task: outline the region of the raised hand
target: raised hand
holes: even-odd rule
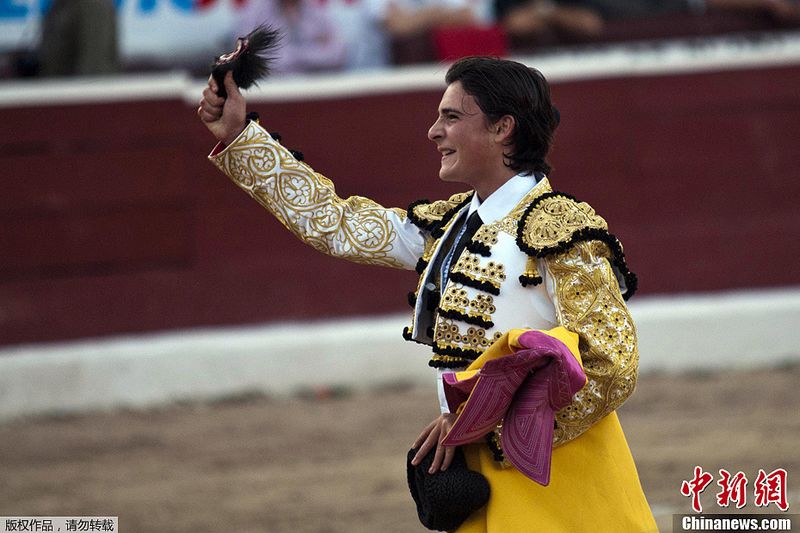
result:
[[[209,77],[208,85],[203,91],[197,112],[201,120],[216,138],[226,144],[230,144],[245,129],[246,101],[233,80],[230,70],[226,75],[224,82],[228,97],[224,98],[217,95],[218,86],[213,77]]]

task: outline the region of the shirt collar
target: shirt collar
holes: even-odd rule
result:
[[[537,173],[523,172],[512,177],[482,202],[478,198],[477,194],[473,194],[468,213],[470,215],[477,210],[482,221],[486,224],[495,222],[508,214],[511,209],[519,203],[522,199],[538,182],[544,176]]]

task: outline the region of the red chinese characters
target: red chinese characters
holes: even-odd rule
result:
[[[689,481],[683,481],[681,488],[681,493],[685,496],[692,496],[692,507],[694,511],[698,513],[702,512],[702,507],[699,496],[713,480],[713,476],[709,473],[704,471],[700,466],[695,466],[693,479]]]
[[[716,497],[718,505],[722,507],[728,507],[731,502],[736,503],[736,508],[741,508],[745,506],[747,501],[746,487],[748,482],[746,475],[740,471],[733,476],[725,469],[719,469],[720,479],[717,483],[721,488]]]
[[[757,477],[754,483],[755,499],[755,505],[759,507],[765,507],[774,502],[778,508],[783,511],[788,511],[788,506],[786,485],[787,475],[787,470],[779,468],[766,475],[764,469],[759,469]]]
[[[760,507],[766,507],[773,502],[782,511],[787,511],[789,507],[787,497],[787,471],[782,468],[778,468],[767,474],[763,469],[759,469],[754,485],[755,506]],[[716,484],[720,486],[720,490],[716,495],[716,502],[721,507],[728,507],[733,502],[738,510],[747,505],[747,493],[748,477],[740,470],[733,475],[725,469],[719,469],[720,477]],[[680,490],[681,494],[688,497],[692,497],[692,508],[696,513],[701,513],[703,508],[700,499],[700,495],[713,480],[713,475],[699,466],[695,466],[693,478],[682,482]]]

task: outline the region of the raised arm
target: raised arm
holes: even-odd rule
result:
[[[235,183],[275,216],[280,222],[303,242],[326,254],[361,263],[413,269],[422,253],[428,236],[407,220],[406,210],[386,208],[369,199],[357,196],[342,199],[336,193],[332,182],[295,158],[255,122],[245,123],[245,102],[229,75],[226,79],[227,100],[217,97],[213,78],[204,92],[197,114],[216,138],[222,142],[210,156],[211,161]]]

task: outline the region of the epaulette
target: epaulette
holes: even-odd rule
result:
[[[628,269],[620,241],[612,234],[608,232],[608,226],[605,220],[597,214],[589,204],[579,201],[570,195],[558,192],[548,192],[536,198],[526,209],[519,221],[517,229],[517,243],[520,249],[531,257],[526,272],[519,278],[522,285],[536,285],[542,281],[533,260],[564,252],[579,242],[596,240],[606,243],[611,253],[611,262],[616,271],[623,277],[627,290],[623,296],[627,300],[635,293],[638,283],[636,275]]]
[[[447,200],[442,200],[431,202],[428,200],[418,200],[409,205],[407,212],[408,218],[413,224],[422,229],[431,232],[434,238],[440,237],[443,232],[444,227],[461,208],[471,201],[473,191],[458,193],[452,196]]]

